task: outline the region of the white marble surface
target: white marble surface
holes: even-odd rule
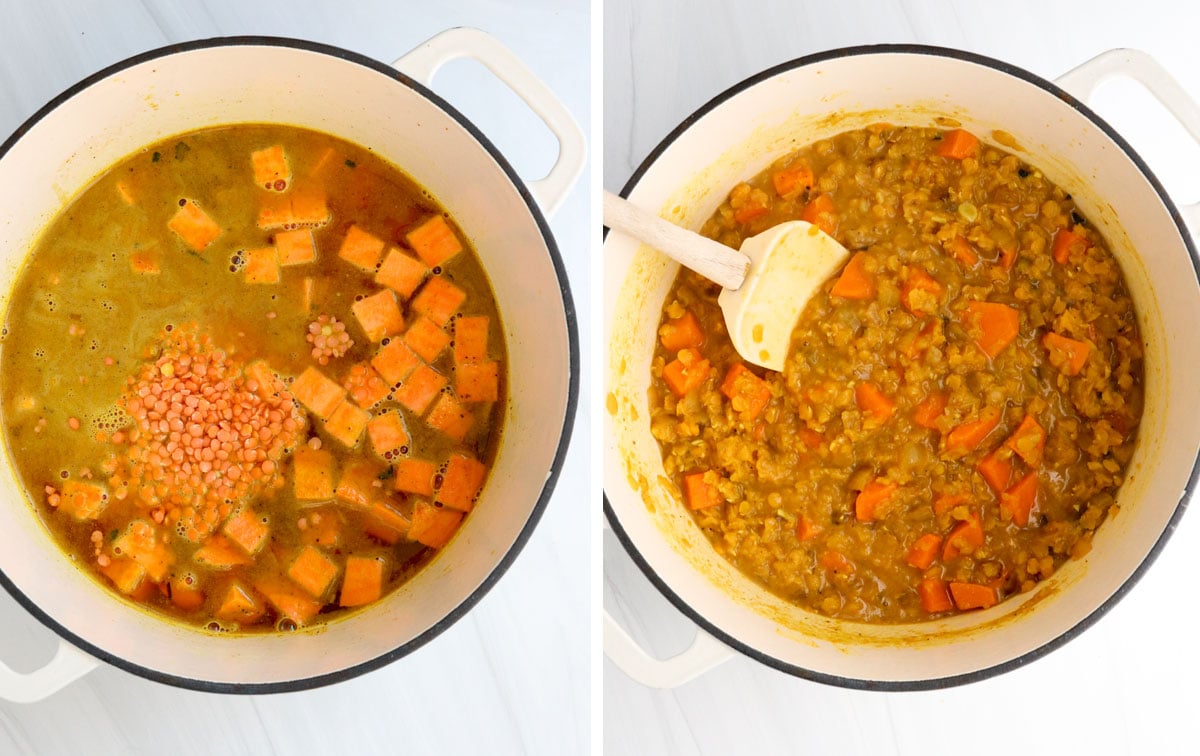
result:
[[[1200,567],[1200,520],[1191,512],[1146,577],[1113,611],[1080,637],[1028,667],[973,685],[936,692],[883,694],[848,691],[799,680],[740,657],[675,690],[651,690],[636,684],[605,660],[603,687],[605,752],[611,754],[722,754],[743,752],[832,754],[1195,753],[1200,736],[1195,679],[1200,672],[1200,647],[1193,640],[1197,617],[1194,582]],[[1194,43],[1200,12],[1169,2],[942,2],[761,0],[754,3],[606,0],[604,11],[604,186],[619,190],[643,158],[681,120],[723,89],[772,65],[813,52],[849,45],[886,42],[917,42],[961,48],[997,57],[1051,79],[1109,47],[1137,47],[1151,53],[1200,98],[1200,51]],[[1096,109],[1132,142],[1179,201],[1200,199],[1200,150],[1134,86],[1115,82],[1099,92]],[[694,634],[694,626],[652,587],[611,534],[604,535],[604,606],[660,658],[682,651]]]
[[[29,705],[0,704],[0,754],[81,754],[446,753],[559,754],[584,752],[589,742],[589,587],[587,486],[590,391],[587,328],[581,327],[585,355],[583,388],[572,448],[554,497],[534,535],[506,575],[467,617],[415,654],[353,681],[309,692],[251,697],[209,695],[174,689],[105,666],[45,702]],[[442,29],[465,24],[488,30],[513,50],[561,97],[586,130],[589,122],[589,11],[586,1],[532,0],[509,4],[480,0],[453,3],[253,1],[136,2],[89,0],[0,0],[0,134],[7,135],[55,94],[98,69],[141,51],[184,40],[235,34],[266,34],[306,38],[342,46],[388,62]],[[516,100],[473,63],[457,62],[446,67],[433,86],[491,137],[522,174],[537,178],[553,162],[550,136]],[[552,223],[569,272],[579,312],[587,313],[588,177],[586,173]],[[0,590],[0,659],[22,671],[41,665],[53,650],[53,636]]]

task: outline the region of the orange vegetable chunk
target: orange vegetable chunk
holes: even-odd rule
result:
[[[487,467],[474,458],[463,454],[452,454],[447,463],[441,486],[437,489],[436,502],[450,508],[465,512],[470,512],[475,498],[482,486],[487,473]]]
[[[797,540],[804,541],[810,540],[823,531],[812,519],[805,515],[802,515],[797,518],[796,531]]]
[[[338,566],[319,550],[312,546],[305,546],[287,570],[288,577],[315,598],[319,598],[324,595],[338,573]]]
[[[1031,414],[1026,414],[1021,423],[1005,442],[1005,446],[1009,448],[1016,454],[1028,465],[1035,468],[1040,464],[1046,438],[1046,432]]]
[[[1012,475],[1012,462],[998,450],[982,458],[977,466],[978,471],[992,489],[998,494],[1007,487]]]
[[[913,420],[917,425],[929,429],[936,429],[936,422],[943,414],[949,399],[947,393],[935,391],[928,395],[913,411]]]
[[[72,478],[63,483],[58,507],[59,511],[63,512],[80,521],[96,519],[106,510],[109,500],[109,495],[103,487],[97,484]]]
[[[310,188],[298,187],[292,194],[290,202],[290,226],[318,227],[326,224],[331,217],[323,190],[318,187]]]
[[[404,237],[409,245],[429,268],[439,266],[463,250],[462,245],[444,217],[440,215],[434,215]]]
[[[228,539],[239,546],[248,554],[256,554],[265,544],[268,539],[270,530],[260,514],[246,506],[241,506],[224,524],[222,531]]]
[[[875,480],[865,485],[859,493],[855,502],[855,513],[857,521],[866,522],[881,519],[884,513],[881,508],[899,488],[899,484],[880,480]]]
[[[341,538],[341,518],[337,510],[332,507],[322,507],[317,509],[307,510],[303,516],[306,525],[300,532],[301,544],[332,548],[339,546]]]
[[[962,129],[955,129],[945,133],[935,153],[943,157],[960,160],[977,156],[979,141],[973,134]]]
[[[346,393],[344,389],[316,368],[309,366],[297,377],[290,388],[292,395],[306,408],[319,418],[323,420],[331,416],[334,410],[343,403]]]
[[[433,548],[443,548],[457,530],[463,518],[462,513],[437,507],[424,500],[416,500],[413,511],[412,524],[408,533],[408,538]]]
[[[770,401],[772,394],[768,383],[753,373],[744,363],[739,362],[731,366],[721,384],[720,390],[730,401],[730,405],[739,415],[742,421],[748,423],[758,417]]]
[[[921,269],[913,268],[905,279],[901,291],[901,299],[905,307],[913,314],[919,316],[927,315],[937,310],[940,305],[940,300],[945,288],[934,278]]]
[[[876,294],[876,286],[871,274],[867,272],[865,263],[868,256],[863,252],[857,252],[850,258],[838,279],[830,291],[830,295],[843,298],[865,300],[874,298]]]
[[[496,402],[499,397],[499,365],[495,362],[485,362],[483,363],[462,363],[457,365],[455,369],[455,390],[459,399],[465,402]]]
[[[348,448],[354,448],[358,443],[368,422],[371,417],[370,413],[349,402],[344,402],[338,406],[324,423],[324,430],[331,436]]]
[[[933,504],[933,508],[936,515],[943,515],[960,505],[966,503],[970,500],[970,496],[965,493],[945,493],[935,498]]]
[[[151,248],[135,250],[131,252],[129,257],[130,267],[133,273],[141,275],[156,275],[161,273],[161,267],[157,248],[151,247]]]
[[[245,282],[251,284],[272,284],[280,282],[280,268],[275,247],[262,247],[245,250],[245,261],[243,270]]]
[[[733,217],[734,221],[740,224],[746,224],[769,213],[768,207],[752,202],[747,203],[735,209],[733,213]]]
[[[855,388],[855,394],[856,402],[859,408],[873,416],[877,420],[882,422],[890,418],[894,411],[896,406],[895,402],[889,397],[873,382],[859,382]]]
[[[1060,264],[1064,264],[1069,261],[1070,255],[1074,252],[1078,253],[1086,251],[1089,245],[1085,236],[1075,233],[1073,229],[1063,228],[1057,231],[1054,237],[1052,245],[1052,254],[1055,261]]]
[[[936,559],[941,547],[942,541],[941,536],[931,533],[927,533],[918,538],[910,548],[906,559],[907,563],[916,568],[922,570],[928,569]]]
[[[825,569],[831,572],[843,574],[852,574],[855,570],[855,566],[852,561],[839,551],[833,550],[826,550],[819,558],[819,564]]]
[[[443,350],[449,345],[451,338],[445,331],[426,316],[421,315],[410,325],[403,337],[405,344],[418,356],[426,362],[433,362]]]
[[[140,565],[131,559],[123,557],[111,558],[108,564],[99,566],[98,570],[109,579],[117,590],[126,595],[134,595],[143,585],[146,578],[146,570]]]
[[[443,393],[438,399],[426,419],[426,423],[456,441],[462,441],[470,430],[474,423],[474,416],[468,409],[464,407],[451,395]]]
[[[363,521],[364,532],[389,545],[393,545],[409,532],[412,523],[402,513],[385,501],[381,500],[373,503],[367,511]]]
[[[708,376],[710,365],[709,361],[703,358],[697,349],[685,349],[680,351],[677,358],[663,367],[662,375],[669,388],[678,396],[682,397],[702,385]]]
[[[813,187],[815,183],[815,177],[813,171],[806,164],[797,163],[772,173],[772,182],[777,194],[781,197],[790,198],[794,197],[804,190]]]
[[[233,581],[229,586],[215,614],[217,618],[230,622],[251,624],[261,618],[264,612],[265,608],[250,591],[239,582]]]
[[[161,582],[168,577],[169,570],[176,560],[174,552],[160,539],[158,529],[146,520],[133,520],[113,543],[114,550],[119,549],[121,554],[133,560],[143,567],[153,582]]]
[[[302,501],[318,501],[332,499],[334,494],[335,459],[330,451],[322,449],[312,449],[306,445],[297,449],[292,456],[293,472],[293,490],[295,498]]]
[[[454,360],[456,364],[480,362],[488,361],[489,324],[491,319],[486,316],[462,316],[454,321]]]
[[[390,288],[402,297],[408,299],[425,279],[429,272],[429,268],[420,261],[403,253],[399,249],[390,248],[382,262],[374,279],[376,283]]]
[[[1019,335],[1019,314],[1016,309],[1000,303],[973,301],[967,304],[962,315],[963,323],[971,332],[981,350],[991,358],[995,357]]]
[[[724,498],[720,493],[716,485],[705,480],[706,472],[701,471],[687,474],[683,476],[685,502],[690,509],[697,510],[719,505],[724,503]]]
[[[215,570],[225,570],[238,566],[250,564],[253,560],[230,541],[221,535],[213,535],[194,553],[192,559],[196,563]]]
[[[369,409],[385,399],[390,392],[390,386],[368,363],[357,363],[350,368],[343,383],[343,387],[352,401],[363,409]]]
[[[984,533],[978,515],[971,512],[967,519],[959,522],[951,531],[945,540],[942,553],[942,559],[946,562],[956,558],[964,552],[970,553],[984,544]]]
[[[441,275],[430,278],[411,301],[411,308],[413,312],[426,316],[440,327],[444,327],[466,299],[466,293]]]
[[[963,236],[958,236],[944,244],[946,251],[960,263],[968,267],[972,267],[976,265],[979,259],[977,254],[974,249]]]
[[[430,461],[418,459],[405,458],[396,461],[393,467],[394,471],[394,486],[397,491],[432,497],[434,491],[433,479],[438,467]]]
[[[356,224],[348,229],[339,249],[338,257],[350,263],[361,270],[371,273],[375,272],[384,251],[385,241],[364,230]]]
[[[379,342],[384,338],[400,332],[405,324],[394,293],[389,289],[385,289],[353,303],[351,308],[364,333],[371,342]]]
[[[955,606],[960,610],[985,609],[994,606],[998,601],[995,589],[988,586],[965,582],[951,582],[949,587]]]
[[[415,369],[400,385],[393,393],[393,398],[403,406],[418,415],[423,414],[447,382],[446,378],[428,366],[422,364]]]
[[[374,602],[381,597],[384,583],[386,562],[382,557],[369,557],[351,556],[347,558],[338,604],[343,607],[352,607],[361,606]]]
[[[1002,414],[999,408],[989,406],[984,408],[976,419],[965,422],[952,429],[946,437],[946,449],[975,450],[983,441],[999,424]]]
[[[1014,523],[1021,527],[1025,527],[1028,524],[1031,512],[1036,505],[1038,485],[1037,474],[1031,471],[1001,495],[1000,505],[1002,509],[1010,514]]]
[[[279,614],[301,626],[306,625],[312,621],[320,611],[322,604],[311,598],[302,590],[282,575],[267,574],[258,576],[252,580],[253,587],[266,598]]]
[[[953,604],[950,598],[946,581],[935,578],[925,578],[918,584],[918,591],[922,607],[927,613],[938,613],[948,611],[954,608]]]
[[[800,219],[816,226],[826,234],[833,236],[836,229],[837,222],[834,205],[831,197],[826,194],[819,194],[808,202],[802,210]]]
[[[405,428],[403,419],[400,413],[395,411],[388,411],[374,417],[367,422],[367,432],[373,451],[381,456],[401,448],[409,443],[409,436]]]
[[[1047,332],[1042,340],[1043,345],[1047,350],[1050,363],[1066,376],[1077,376],[1082,370],[1093,347],[1089,342],[1079,341],[1065,337],[1053,332]]]
[[[371,365],[385,381],[392,385],[399,383],[409,376],[421,363],[418,357],[399,339],[391,339],[387,344],[383,346],[371,360]]]
[[[335,497],[355,509],[365,510],[383,494],[383,484],[379,477],[387,468],[371,460],[357,460],[346,464],[335,490]]]
[[[168,223],[168,228],[180,237],[187,246],[197,252],[202,252],[221,235],[222,231],[219,225],[213,220],[193,201],[189,199],[182,204]]]
[[[275,234],[275,244],[279,265],[285,267],[311,263],[316,260],[316,249],[311,229],[304,228],[287,231],[282,231]]]
[[[265,189],[277,191],[284,191],[291,177],[291,170],[282,145],[275,145],[265,149],[254,151],[251,155],[255,183]],[[282,187],[276,182],[283,182]]]
[[[701,347],[705,340],[705,335],[694,313],[689,310],[678,318],[669,319],[659,327],[659,336],[664,348],[671,352],[677,352],[683,349]]]

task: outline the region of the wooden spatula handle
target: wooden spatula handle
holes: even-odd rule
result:
[[[660,251],[696,272],[728,289],[737,290],[744,282],[750,266],[750,259],[740,252],[695,233],[685,230],[641,209],[611,192],[604,191],[603,223],[611,229],[622,232]]]

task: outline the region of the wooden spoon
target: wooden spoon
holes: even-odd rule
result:
[[[738,251],[670,223],[605,190],[603,210],[604,224],[660,251],[694,271],[725,287],[718,299],[734,347],[745,360],[771,370],[782,371],[794,327],[809,299],[841,266],[849,253],[841,244],[815,226],[804,221],[787,221],[745,240]]]

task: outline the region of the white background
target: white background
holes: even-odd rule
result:
[[[842,690],[796,679],[740,657],[671,692],[651,690],[630,681],[607,659],[603,667],[605,752],[610,754],[787,753],[839,754],[1159,754],[1200,752],[1200,645],[1197,641],[1197,576],[1200,572],[1200,515],[1190,513],[1142,582],[1099,623],[1062,648],[1023,669],[968,686],[936,692],[883,694]],[[1110,47],[1137,47],[1154,55],[1193,94],[1200,98],[1200,11],[1183,2],[1034,2],[760,1],[756,2],[604,0],[604,186],[618,191],[652,148],[684,118],[727,87],[777,63],[836,47],[885,42],[916,42],[960,48],[996,57],[1051,79]],[[1097,93],[1095,108],[1141,152],[1178,202],[1200,200],[1200,151],[1137,86],[1113,82]],[[694,626],[655,590],[609,532],[604,538],[604,605],[656,656],[679,653],[693,638]]]
[[[562,754],[586,752],[589,741],[589,579],[588,442],[590,435],[587,326],[588,180],[587,173],[551,223],[573,284],[584,350],[583,385],[572,448],[554,497],[532,539],[499,584],[462,620],[421,650],[374,673],[316,691],[253,697],[222,696],[172,689],[105,666],[45,702],[30,705],[0,704],[0,754],[217,753],[432,753]],[[586,1],[526,0],[519,2],[312,2],[265,0],[162,2],[0,0],[0,140],[64,88],[105,66],[145,50],[190,39],[241,34],[292,36],[338,45],[388,63],[440,30],[463,24],[483,28],[513,50],[563,100],[586,131],[589,121],[589,11]],[[474,62],[454,62],[442,70],[432,87],[472,119],[526,177],[539,178],[554,160],[554,147],[547,130]],[[54,646],[53,635],[0,590],[0,659],[21,672],[46,662]]]

